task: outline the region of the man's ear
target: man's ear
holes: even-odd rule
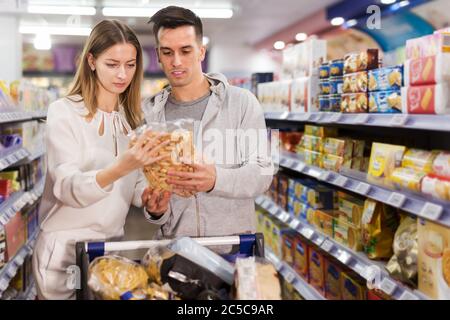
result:
[[[88,53],[87,57],[88,63],[92,71],[95,71],[95,59],[93,55],[91,54],[93,53]]]
[[[206,54],[206,46],[204,45],[203,44],[200,48],[200,61],[202,61],[203,62],[205,58]]]

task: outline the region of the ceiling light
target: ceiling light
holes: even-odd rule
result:
[[[339,26],[345,23],[345,19],[341,17],[336,17],[331,20],[331,24],[334,26]]]
[[[298,42],[305,41],[307,39],[308,35],[305,33],[297,33],[295,37],[296,41],[300,41]]]
[[[208,45],[209,41],[210,41],[208,37],[206,36],[204,36],[202,40],[203,45],[206,45],[204,46]]]
[[[27,7],[27,13],[40,14],[49,14],[72,15],[96,15],[96,7],[70,6],[43,6],[31,5]]]
[[[50,50],[52,45],[50,35],[48,34],[42,33],[38,33],[34,39],[33,43],[36,50]]]
[[[281,50],[285,48],[285,42],[281,41],[276,41],[273,46],[276,50]]]
[[[123,7],[125,8],[117,7],[104,7],[102,11],[104,16],[125,17],[151,17],[163,7],[146,7],[142,8],[134,7]],[[191,10],[201,18],[223,18],[225,19],[233,17],[233,10],[228,8],[217,8],[213,9],[205,8],[188,8]]]
[[[357,25],[358,23],[359,22],[355,19],[350,19],[352,20],[348,20],[346,23],[346,26],[350,28]]]
[[[55,26],[49,27],[51,26],[19,26],[19,32],[23,34],[40,34],[40,33],[52,35],[64,35],[83,36],[87,36],[90,34],[92,29],[89,27],[70,27],[58,26],[60,27]]]
[[[381,3],[387,5],[392,4],[396,2],[396,0],[381,0]]]
[[[403,1],[402,0],[399,4],[400,7],[404,7],[409,5],[411,3],[407,0]]]

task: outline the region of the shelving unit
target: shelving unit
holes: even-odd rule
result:
[[[265,210],[271,215],[291,228],[304,237],[312,242],[326,252],[367,280],[368,284],[378,283],[379,289],[386,293],[394,299],[401,300],[425,300],[428,298],[417,290],[412,290],[401,283],[392,279],[384,267],[383,263],[370,260],[363,253],[357,252],[345,247],[322,233],[313,226],[292,216],[277,205],[272,200],[265,196],[261,196],[256,199],[256,204]],[[285,264],[284,262],[274,259],[273,261],[278,263],[274,265],[279,268],[284,267],[280,263]]]

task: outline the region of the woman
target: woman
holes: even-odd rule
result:
[[[75,293],[67,284],[67,268],[75,263],[75,245],[76,241],[103,240],[121,237],[127,214],[131,204],[141,207],[143,202],[147,203],[145,188],[147,183],[138,169],[162,158],[154,156],[164,143],[156,146],[156,140],[141,137],[131,149],[127,135],[141,123],[140,89],[143,70],[141,45],[131,29],[119,21],[105,20],[94,27],[85,46],[72,88],[67,96],[51,104],[48,111],[46,136],[48,171],[40,210],[41,232],[37,241],[33,258],[33,271],[40,299],[70,299],[75,297]],[[169,202],[166,193],[162,202]]]

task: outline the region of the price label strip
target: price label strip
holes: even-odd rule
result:
[[[339,175],[335,182],[335,184],[343,188],[345,187],[348,181],[348,178],[345,177],[341,175]]]
[[[286,120],[289,116],[289,112],[288,111],[284,111],[280,116],[279,118],[282,120]]]
[[[368,122],[369,118],[369,114],[359,114],[355,117],[354,122],[354,123],[359,124],[363,124]]]
[[[395,283],[388,278],[386,276],[382,281],[380,287],[381,290],[387,294],[392,296],[392,295],[397,287],[396,283]]]
[[[327,240],[326,240],[322,243],[321,247],[324,251],[329,252],[333,249],[334,245],[331,241]]]
[[[344,251],[343,250],[340,254],[339,253],[338,260],[342,262],[342,263],[346,265],[350,262],[351,256],[348,252]]]
[[[415,295],[407,291],[406,291],[400,296],[399,300],[420,300],[418,299],[420,298]]]
[[[443,212],[443,207],[439,205],[427,202],[423,207],[419,215],[426,218],[434,221],[439,220]]]
[[[341,113],[336,113],[332,114],[329,121],[332,122],[337,122],[341,119],[342,115]]]
[[[300,221],[294,218],[290,223],[289,225],[292,229],[296,230],[300,223]]]
[[[312,229],[308,228],[303,228],[301,232],[301,233],[305,238],[310,239],[311,239],[314,233],[314,231]]]
[[[394,115],[391,120],[390,123],[391,126],[399,126],[399,127],[403,126],[407,123],[408,119],[408,116],[403,114],[399,115]]]
[[[405,202],[406,201],[406,197],[402,194],[401,194],[394,192],[393,192],[388,199],[387,202],[390,205],[397,208],[401,208]]]
[[[367,195],[369,192],[371,188],[371,186],[369,184],[360,182],[362,183],[359,183],[356,189],[356,193],[357,192],[363,195]]]
[[[305,163],[301,162],[297,162],[297,164],[295,166],[294,170],[301,173],[305,169],[306,165]]]
[[[287,281],[292,284],[295,280],[296,278],[294,274],[292,272],[288,271],[287,273],[286,271],[285,277],[286,281]]]
[[[321,172],[318,178],[318,179],[322,181],[326,181],[328,180],[330,176],[330,172],[328,171],[325,171]]]

